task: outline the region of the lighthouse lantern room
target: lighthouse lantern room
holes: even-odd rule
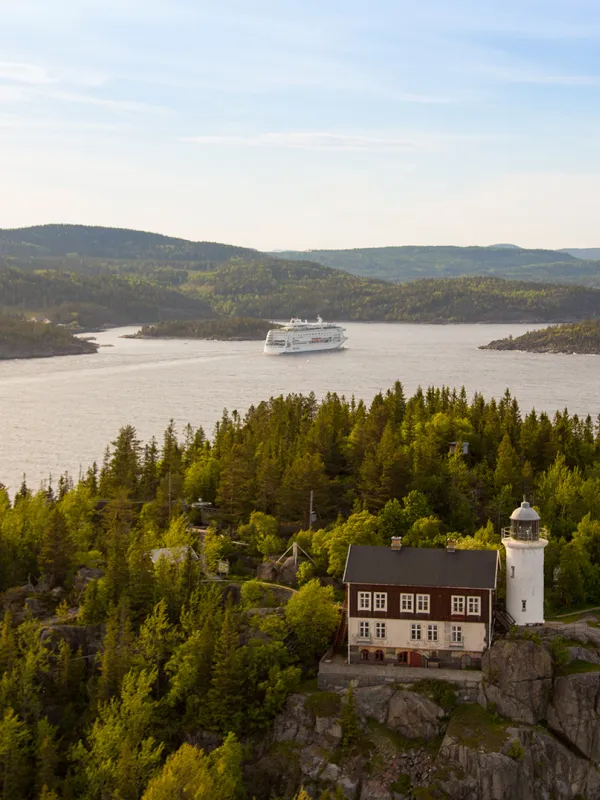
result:
[[[511,523],[510,528],[504,528],[502,532],[502,542],[506,551],[506,609],[518,626],[544,624],[544,549],[548,543],[547,539],[540,537],[540,516],[525,500],[510,516]]]

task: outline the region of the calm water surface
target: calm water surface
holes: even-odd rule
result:
[[[14,490],[25,472],[30,486],[67,469],[75,476],[95,460],[100,460],[107,443],[114,438],[122,425],[133,423],[142,439],[160,435],[172,417],[181,428],[189,422],[210,432],[225,407],[243,412],[252,404],[281,393],[314,391],[319,398],[329,390],[370,400],[377,391],[386,389],[399,378],[409,394],[420,385],[465,386],[471,396],[475,390],[498,397],[509,387],[525,411],[534,408],[552,412],[567,406],[572,413],[597,415],[600,411],[600,357],[573,355],[540,355],[476,350],[478,345],[512,334],[516,336],[535,326],[517,325],[397,325],[348,323],[348,348],[341,352],[283,357],[262,355],[262,342],[229,343],[225,342],[164,340],[131,340],[118,338],[136,328],[123,328],[97,334],[97,341],[104,345],[96,355],[0,362],[0,480]]]

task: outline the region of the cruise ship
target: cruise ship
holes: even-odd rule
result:
[[[347,339],[344,328],[334,323],[325,323],[319,315],[314,323],[294,317],[283,327],[269,331],[266,338],[264,348],[265,353],[274,355],[326,351],[340,349]]]

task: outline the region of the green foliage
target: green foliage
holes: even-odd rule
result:
[[[337,716],[340,712],[342,707],[341,698],[338,693],[331,691],[320,691],[309,694],[305,699],[304,704],[306,709],[316,717],[330,717]]]
[[[518,739],[513,739],[507,752],[508,756],[516,761],[522,760],[525,755],[525,751],[523,746]]]
[[[174,753],[168,757],[160,773],[152,779],[143,795],[143,800],[170,800],[176,797],[189,797],[198,800],[234,800],[242,796],[243,792],[241,763],[243,751],[235,736],[231,733],[220,747],[207,756],[203,751],[189,744],[184,744]]]
[[[457,706],[457,699],[456,688],[453,684],[443,680],[429,679],[423,679],[411,685],[411,691],[423,694],[449,713]]]
[[[359,722],[356,709],[356,705],[353,686],[350,686],[347,693],[342,712],[341,722],[342,732],[342,747],[349,748],[357,742],[360,734]]]
[[[330,642],[331,637],[339,622],[339,613],[334,600],[333,586],[321,586],[318,579],[313,579],[300,588],[297,594],[293,595],[286,606],[285,613],[286,619],[299,645],[304,657],[309,660],[325,651]]]
[[[504,350],[519,350],[535,352],[594,354],[600,353],[600,319],[590,319],[581,322],[550,326],[546,328],[528,332],[518,337],[496,340],[487,345],[487,349]]]
[[[144,326],[130,338],[165,338],[206,339],[233,341],[258,340],[264,340],[269,330],[278,327],[267,320],[245,317],[230,317],[207,320],[166,321]]]

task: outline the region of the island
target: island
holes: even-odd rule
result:
[[[510,337],[493,341],[478,349],[501,350],[516,350],[539,353],[594,354],[600,354],[600,319],[593,319],[580,322],[549,326],[545,328],[528,332],[516,338]]]
[[[97,352],[98,345],[92,341],[75,337],[68,328],[56,325],[47,320],[39,321],[0,315],[0,360],[49,357],[68,355],[92,354]]]
[[[248,317],[229,317],[204,320],[163,321],[150,325],[145,325],[136,333],[123,338],[166,338],[189,339],[202,339],[226,341],[241,341],[264,340],[268,331],[279,326],[263,319]]]

